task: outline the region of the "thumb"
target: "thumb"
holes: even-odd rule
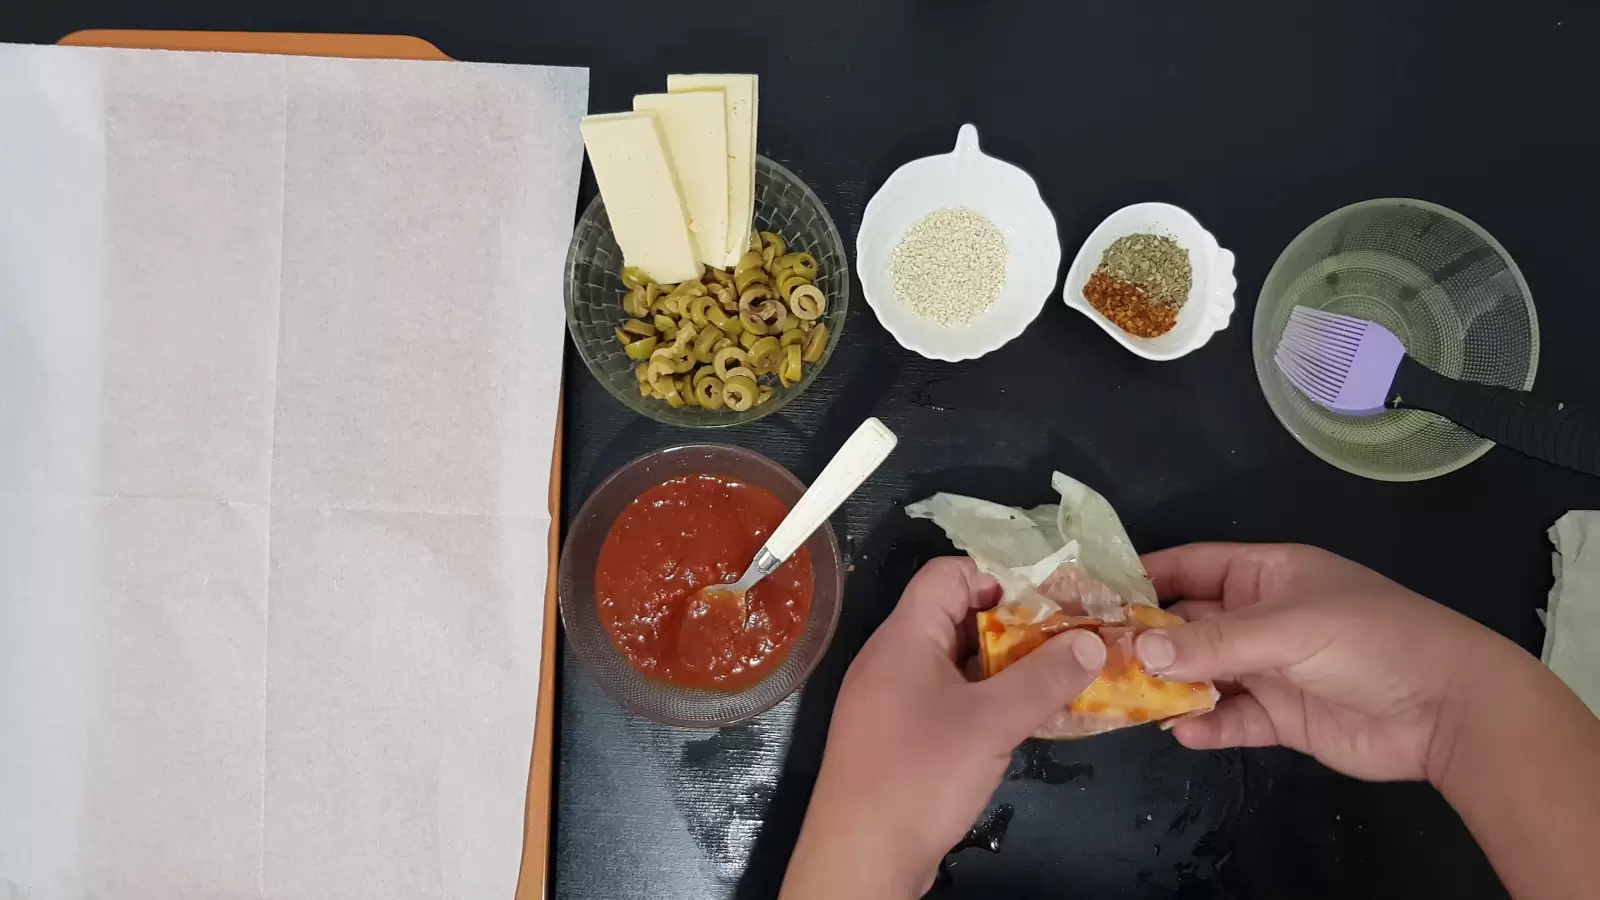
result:
[[[1091,684],[1103,669],[1106,658],[1106,646],[1096,633],[1082,629],[1073,629],[1052,637],[1032,652],[995,675],[973,686],[979,696],[978,708],[983,732],[1002,740],[1007,751],[1030,736],[1053,715],[1069,704]]]
[[[1223,613],[1181,625],[1147,631],[1137,635],[1133,649],[1146,670],[1169,680],[1194,681],[1236,678],[1242,675],[1280,670],[1304,661],[1319,649],[1316,643],[1324,629],[1290,611],[1265,611],[1258,607]]]

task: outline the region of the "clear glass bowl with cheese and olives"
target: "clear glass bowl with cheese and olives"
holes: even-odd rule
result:
[[[844,248],[835,225],[815,194],[784,166],[754,154],[755,76],[670,76],[667,94],[636,97],[634,113],[589,116],[583,134],[601,191],[580,217],[568,255],[565,299],[570,333],[591,373],[623,404],[667,424],[713,427],[746,423],[770,414],[804,391],[824,366],[842,330],[848,305],[849,277]]]

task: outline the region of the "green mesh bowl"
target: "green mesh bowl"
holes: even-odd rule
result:
[[[590,372],[621,403],[661,423],[693,427],[714,427],[744,424],[774,413],[808,388],[827,363],[840,339],[849,305],[850,281],[848,262],[839,232],[817,195],[787,168],[763,156],[757,156],[754,221],[758,230],[775,232],[784,238],[792,251],[807,251],[819,262],[816,283],[828,300],[822,320],[830,332],[828,347],[817,362],[804,364],[802,380],[786,388],[769,375],[760,379],[774,388],[772,400],[743,412],[704,409],[691,406],[674,408],[659,400],[640,396],[635,370],[636,362],[627,357],[613,332],[627,317],[621,305],[626,292],[620,278],[623,262],[600,195],[595,197],[578,221],[566,260],[565,302],[569,332]]]
[[[1269,405],[1285,428],[1315,455],[1344,470],[1378,480],[1407,481],[1438,477],[1474,461],[1493,444],[1442,418],[1419,411],[1392,411],[1369,417],[1339,416],[1306,399],[1278,371],[1271,361],[1291,312],[1298,305],[1370,319],[1395,332],[1413,358],[1446,376],[1525,390],[1533,385],[1539,354],[1538,324],[1527,283],[1506,250],[1481,227],[1449,209],[1414,199],[1380,199],[1354,204],[1327,215],[1302,232],[1280,256],[1265,281],[1255,311],[1252,340],[1256,371]]]

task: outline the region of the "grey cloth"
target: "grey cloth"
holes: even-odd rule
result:
[[[1541,658],[1593,711],[1600,715],[1600,511],[1569,511],[1547,531],[1556,551],[1553,557],[1554,584],[1550,593],[1548,608],[1539,615],[1547,628]]]

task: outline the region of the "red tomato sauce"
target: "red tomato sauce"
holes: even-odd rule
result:
[[[813,569],[805,546],[752,589],[746,597],[747,619],[740,623],[737,603],[725,597],[708,602],[693,595],[703,586],[735,582],[789,510],[780,500],[763,488],[714,474],[675,477],[642,493],[616,518],[599,552],[595,576],[595,596],[601,621],[616,649],[645,676],[680,686],[725,691],[737,690],[754,683],[781,664],[805,628],[813,592]]]

